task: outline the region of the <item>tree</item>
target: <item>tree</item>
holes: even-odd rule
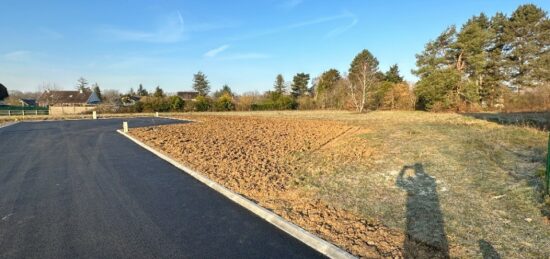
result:
[[[378,60],[366,49],[356,55],[350,66],[348,78],[349,78],[349,82],[348,87],[352,101],[358,112],[363,112],[367,100],[368,94],[375,87],[379,80],[377,75],[378,71]]]
[[[275,83],[274,84],[274,88],[276,92],[282,94],[286,92],[286,87],[284,79],[282,75],[280,74],[279,73],[276,77]]]
[[[503,36],[506,43],[504,47],[504,60],[503,65],[509,82],[519,93],[523,87],[534,87],[546,82],[550,81],[550,73],[547,62],[550,60],[550,52],[548,49],[550,45],[550,21],[545,11],[532,4],[526,4],[518,7],[513,13],[504,27],[504,32]]]
[[[88,81],[85,78],[81,77],[77,80],[77,90],[83,91],[87,90]]]
[[[148,91],[144,88],[142,84],[140,84],[137,90],[137,95],[140,96],[147,96],[149,95]]]
[[[160,88],[160,86],[157,86],[155,89],[155,91],[153,95],[154,97],[161,98],[165,97],[165,95],[163,89]]]
[[[461,74],[476,86],[476,91],[478,95],[483,92],[489,92],[486,88],[485,80],[487,76],[486,70],[489,58],[487,50],[491,43],[492,34],[489,29],[490,25],[489,19],[482,13],[478,16],[474,16],[468,20],[457,34],[456,41],[453,51],[457,54],[457,60],[463,63],[457,69]],[[471,100],[476,102],[479,100]]]
[[[185,103],[179,96],[172,96],[169,98],[170,104],[170,109],[173,111],[179,111],[183,110]]]
[[[308,90],[308,85],[310,77],[309,74],[302,73],[298,73],[293,77],[293,81],[291,87],[291,93],[295,98],[304,95]]]
[[[1,101],[9,97],[9,94],[7,89],[4,85],[0,83],[0,101]]]
[[[230,87],[226,84],[224,84],[221,89],[215,92],[214,93],[213,95],[216,99],[220,97],[225,94],[226,94],[231,97],[235,96],[234,95]]]
[[[339,80],[343,79],[342,78],[338,70],[334,69],[329,69],[321,74],[316,83],[314,88],[315,92],[315,98],[320,104],[321,108],[326,108],[329,96],[333,96],[330,94],[334,89]]]
[[[207,96],[210,91],[209,81],[207,79],[206,75],[200,71],[196,74],[194,74],[193,83],[193,89],[198,92],[200,96]]]
[[[232,95],[229,94],[229,92],[223,92],[223,94],[219,97],[217,99],[215,104],[218,111],[227,111],[234,110],[235,108],[235,106],[233,102],[233,99]]]
[[[446,68],[455,65],[460,66],[460,62],[455,64],[454,54],[452,49],[456,36],[456,26],[450,26],[434,40],[427,43],[422,53],[416,55],[416,63],[417,69],[411,72],[421,78],[425,77],[439,69]]]
[[[136,93],[133,88],[130,88],[130,89],[127,94],[129,96],[135,96],[136,94]]]
[[[384,76],[384,80],[389,82],[396,83],[401,83],[404,81],[402,76],[400,76],[398,64],[393,64],[385,74]]]
[[[97,95],[100,100],[104,100],[103,99],[99,85],[96,83],[95,82],[92,86],[92,91]]]
[[[411,71],[420,77],[415,90],[418,98],[418,108],[423,109],[432,109],[437,103],[437,109],[449,109],[458,107],[461,102],[476,102],[480,99],[471,91],[474,84],[464,80],[466,63],[465,50],[460,48],[461,45],[457,43],[457,33],[455,27],[451,26],[444,31],[437,39],[426,44],[425,50],[420,54],[416,55],[417,59],[417,70]]]

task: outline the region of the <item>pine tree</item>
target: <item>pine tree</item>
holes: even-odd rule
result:
[[[339,80],[343,79],[342,78],[338,70],[334,69],[329,69],[321,74],[316,81],[314,89],[315,94],[315,98],[323,109],[327,106],[329,96],[336,86]]]
[[[209,83],[205,74],[204,74],[200,71],[196,74],[194,74],[193,83],[193,89],[198,92],[200,96],[206,96],[210,92],[210,88]]]
[[[487,91],[484,84],[487,76],[486,69],[489,58],[487,50],[491,43],[492,34],[489,29],[490,23],[486,15],[482,13],[478,16],[474,16],[465,23],[457,35],[456,42],[454,45],[454,51],[457,55],[456,59],[461,63],[457,70],[469,80],[475,86],[475,90],[478,95],[482,94],[483,100]],[[477,102],[478,100],[471,100]]]
[[[160,86],[157,86],[155,89],[155,91],[153,95],[155,97],[160,98],[165,97],[165,95],[163,89],[160,88]]]
[[[434,40],[427,43],[423,52],[416,55],[416,63],[417,69],[411,72],[421,78],[425,77],[439,69],[455,65],[455,55],[452,50],[452,45],[454,44],[456,36],[456,26],[450,26]]]
[[[103,100],[102,94],[99,86],[97,83],[94,83],[92,86],[92,91],[96,94],[99,99],[99,100]]]
[[[286,89],[285,82],[283,76],[280,74],[279,73],[276,77],[276,79],[274,85],[275,92],[281,94],[285,93]]]
[[[499,97],[502,95],[503,83],[505,79],[505,74],[502,68],[503,66],[503,51],[505,44],[503,36],[505,27],[508,19],[503,13],[496,13],[490,20],[489,32],[491,36],[489,45],[486,50],[487,52],[487,61],[484,72],[486,76],[483,83],[483,87],[480,93],[483,102],[484,100],[489,107],[494,107]]]
[[[393,64],[385,74],[384,76],[384,80],[388,82],[396,83],[400,83],[404,81],[402,76],[401,76],[399,72],[399,68],[397,64]]]
[[[213,93],[213,97],[217,99],[218,98],[224,95],[227,95],[233,97],[234,95],[234,94],[231,89],[227,84],[224,84],[221,89],[218,90]]]
[[[0,101],[4,100],[5,98],[9,97],[9,94],[7,89],[4,85],[0,83]]]
[[[547,62],[550,60],[550,51],[547,50],[550,45],[550,22],[545,11],[532,4],[526,4],[520,6],[513,12],[504,28],[504,39],[506,43],[504,56],[505,56],[504,68],[508,77],[509,82],[519,93],[523,87],[534,87],[544,82],[550,81],[550,73]]]
[[[147,96],[149,95],[148,91],[144,88],[142,84],[140,84],[137,90],[137,95],[140,96]]]
[[[308,91],[308,86],[310,78],[309,74],[302,73],[298,73],[293,77],[293,81],[291,87],[291,93],[294,97],[298,97],[303,95],[307,93]]]

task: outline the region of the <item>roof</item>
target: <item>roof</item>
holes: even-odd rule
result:
[[[192,99],[196,98],[199,94],[198,92],[194,91],[180,91],[182,92],[177,92],[177,96],[181,97],[183,99]]]
[[[23,98],[19,100],[28,106],[36,106],[36,100],[34,99],[27,99]]]
[[[84,104],[88,103],[88,101],[93,92],[91,91],[81,91],[76,90],[74,91],[47,91],[43,93],[40,97],[38,101],[41,103],[47,103],[48,105],[59,104]]]

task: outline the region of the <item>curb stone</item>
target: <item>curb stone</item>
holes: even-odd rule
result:
[[[139,140],[120,130],[116,131],[126,137],[143,148],[151,152],[157,156],[178,168],[228,198],[232,201],[247,209],[258,216],[297,239],[319,252],[331,258],[356,258],[356,257],[328,242],[318,237],[296,225],[286,220],[272,212],[247,199],[241,195],[234,192],[211,180],[205,176],[187,167],[147,145]]]
[[[11,126],[16,124],[20,122],[19,121],[15,121],[13,122],[9,122],[2,124],[0,124],[0,129],[3,128]]]

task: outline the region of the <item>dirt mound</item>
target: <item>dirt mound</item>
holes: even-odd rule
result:
[[[197,123],[133,129],[129,133],[223,185],[253,200],[288,220],[330,241],[355,255],[363,257],[403,257],[404,235],[400,232],[383,226],[373,220],[369,221],[350,212],[325,203],[313,194],[297,187],[296,176],[299,169],[296,163],[294,154],[302,152],[314,152],[330,147],[334,141],[345,135],[357,132],[359,128],[332,121],[326,121],[222,116],[218,117],[192,117]]]

